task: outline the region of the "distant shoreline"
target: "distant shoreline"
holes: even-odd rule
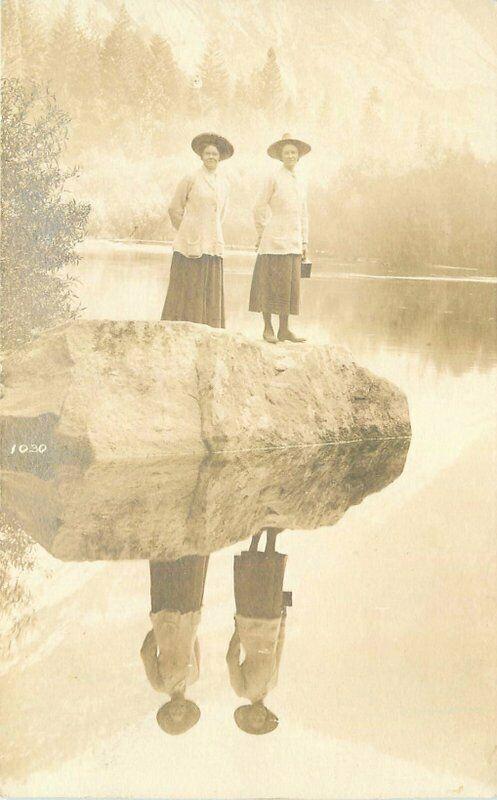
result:
[[[312,277],[318,279],[327,279],[335,277],[389,280],[410,280],[497,284],[497,276],[482,274],[476,268],[458,267],[435,264],[426,266],[433,272],[422,274],[401,274],[383,264],[377,259],[358,258],[352,261],[337,259],[327,252],[313,251],[313,258],[326,261],[337,270],[333,273],[314,271]],[[88,237],[76,247],[81,256],[99,252],[124,251],[132,252],[135,250],[151,254],[172,253],[172,240],[155,240]],[[255,248],[247,248],[245,245],[225,245],[226,251],[246,256],[255,256]],[[375,271],[369,272],[357,271],[368,267]],[[229,274],[235,273],[229,268],[225,271]],[[242,271],[239,274],[249,274]]]

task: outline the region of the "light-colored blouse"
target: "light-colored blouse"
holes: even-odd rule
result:
[[[285,613],[281,617],[273,619],[261,619],[244,617],[240,615],[235,615],[235,631],[231,640],[226,657],[232,686],[237,695],[248,699],[254,703],[264,699],[268,692],[276,686],[285,634]],[[241,650],[242,645],[245,652],[245,659],[240,664]]]
[[[197,635],[201,612],[197,611],[183,614],[176,611],[164,610],[149,614],[154,628],[147,634],[141,649],[141,655],[147,676],[155,691],[165,692],[171,696],[176,692],[184,693],[187,686],[195,682],[199,677],[200,653]]]
[[[254,209],[254,220],[259,240],[258,253],[263,254],[301,254],[308,243],[308,217],[306,191],[300,176],[294,171],[289,170],[283,166],[267,179]]]
[[[223,257],[224,247],[222,224],[226,212],[229,190],[228,181],[216,171],[212,173],[203,166],[195,172],[181,180],[177,188],[168,211],[172,223],[177,232],[172,249],[186,256],[197,258],[205,254]]]

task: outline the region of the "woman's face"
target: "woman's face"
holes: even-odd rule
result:
[[[298,149],[295,145],[291,144],[287,144],[283,146],[281,153],[282,155],[282,160],[285,167],[292,170],[297,163],[299,159],[299,153]]]
[[[203,163],[208,170],[213,171],[216,169],[220,159],[220,154],[216,146],[211,144],[206,146],[203,151],[201,156]]]

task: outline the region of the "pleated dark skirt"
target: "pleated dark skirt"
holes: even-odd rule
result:
[[[204,254],[199,258],[189,258],[176,251],[173,252],[168,289],[161,316],[161,320],[187,321],[206,324],[214,327],[225,328],[225,320],[223,274],[223,261],[221,257]]]
[[[250,617],[273,619],[280,616],[284,608],[283,585],[287,556],[280,553],[268,553],[256,551],[246,551],[234,557],[234,587],[236,610],[237,614]]]
[[[299,315],[300,305],[301,255],[293,254],[259,254],[256,259],[252,279],[249,308],[250,311],[286,315]]]
[[[150,561],[151,599],[151,611],[155,613],[165,609],[182,613],[199,610],[202,605],[209,557],[192,555],[170,562]]]

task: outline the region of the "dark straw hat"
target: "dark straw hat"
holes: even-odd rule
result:
[[[234,718],[237,725],[240,729],[249,734],[258,735],[263,735],[271,732],[277,728],[279,721],[276,715],[268,709],[263,704],[255,704],[251,705],[245,705],[236,709],[234,713]],[[262,707],[266,713],[265,720],[263,725],[254,724],[253,717],[256,706]]]
[[[184,733],[192,727],[199,721],[200,715],[200,709],[192,700],[182,700],[183,714],[178,718],[171,713],[178,702],[177,700],[171,700],[160,708],[156,716],[159,726],[166,732],[172,735],[176,735]]]
[[[307,143],[301,140],[293,138],[290,133],[285,133],[280,140],[273,143],[267,150],[268,155],[273,158],[281,160],[282,156],[282,149],[284,145],[291,144],[298,148],[299,156],[305,155],[311,151],[311,146]]]
[[[229,158],[234,154],[234,149],[231,143],[225,138],[214,133],[203,133],[196,136],[191,142],[191,146],[195,153],[200,156],[207,145],[215,145],[219,152],[221,161]]]

